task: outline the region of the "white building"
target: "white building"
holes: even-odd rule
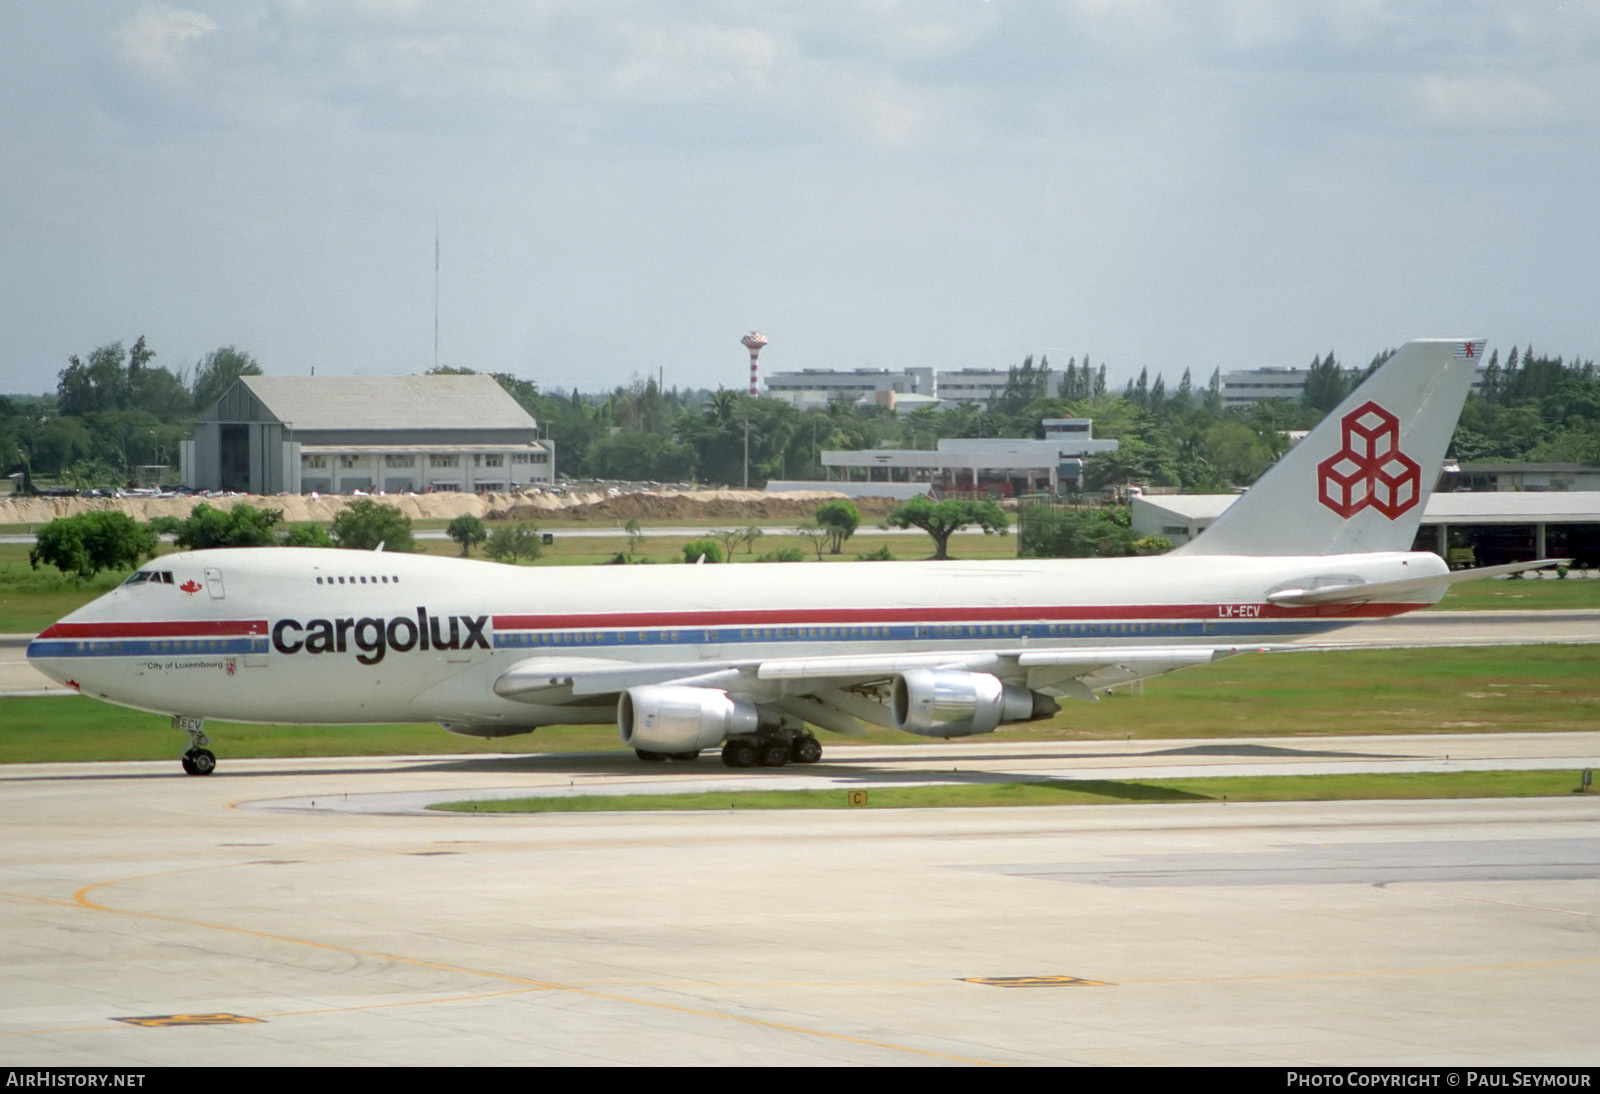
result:
[[[938,372],[936,393],[943,404],[976,404],[986,406],[1003,394],[1010,378],[1010,370],[968,368],[956,370],[942,370]]]
[[[1045,439],[1015,438],[949,438],[938,441],[936,450],[877,449],[821,452],[825,480],[769,482],[767,490],[834,490],[854,496],[905,496],[916,493],[1015,495],[1042,492],[1056,493],[1081,490],[1084,459],[1093,454],[1117,450],[1118,441],[1093,439],[1091,419],[1048,419]]]
[[[182,452],[182,482],[194,489],[258,493],[499,492],[555,482],[554,444],[539,438],[536,421],[491,377],[480,375],[431,375],[404,377],[241,377],[202,417]]]
[[[853,404],[865,400],[870,402],[883,393],[932,395],[936,383],[933,368],[909,368],[897,371],[862,368],[852,370],[806,369],[795,372],[774,372],[765,376],[766,397],[782,400],[803,408],[823,406],[841,400]]]
[[[1434,551],[1450,560],[1453,552],[1470,550],[1472,564],[1487,565],[1554,557],[1571,558],[1585,566],[1600,565],[1600,492],[1474,492],[1432,493],[1426,505],[1414,549]],[[1201,534],[1239,495],[1148,495],[1132,499],[1132,526],[1138,534],[1162,536],[1177,546]]]
[[[821,407],[839,399],[853,404],[867,400],[903,411],[908,406],[931,405],[934,399],[943,408],[963,404],[986,405],[1003,394],[1010,377],[1010,369],[977,369],[936,370],[925,366],[897,370],[863,368],[851,370],[815,369],[769,373],[765,379],[766,396],[803,408]]]
[[[1223,409],[1252,406],[1256,402],[1273,399],[1282,399],[1297,403],[1301,401],[1310,369],[1267,367],[1223,373],[1220,380]],[[1479,389],[1487,366],[1478,366],[1472,385],[1473,390]],[[1349,377],[1352,373],[1346,369],[1345,375]]]
[[[1224,373],[1221,377],[1221,392],[1223,408],[1247,407],[1259,401],[1274,399],[1282,399],[1297,403],[1301,400],[1309,373],[1308,369],[1270,367]]]
[[[1452,483],[1453,489],[1460,491],[1547,492],[1600,491],[1600,467],[1572,463],[1487,461],[1464,461],[1446,469],[1447,474],[1456,476]]]

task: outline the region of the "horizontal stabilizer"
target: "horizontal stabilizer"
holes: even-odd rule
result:
[[[1287,607],[1299,607],[1329,604],[1357,603],[1429,590],[1438,590],[1457,583],[1506,575],[1559,564],[1567,560],[1547,559],[1451,572],[1427,577],[1320,587],[1314,589],[1292,588],[1269,593],[1266,598],[1271,604]]]

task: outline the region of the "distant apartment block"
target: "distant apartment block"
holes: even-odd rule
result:
[[[1301,399],[1309,373],[1307,369],[1269,367],[1224,373],[1221,377],[1222,408],[1247,407],[1264,400],[1282,399],[1298,403]]]
[[[1256,369],[1229,372],[1221,374],[1221,392],[1223,409],[1247,407],[1264,400],[1281,399],[1297,403],[1301,400],[1310,370],[1297,368],[1264,367]],[[1479,366],[1471,386],[1476,391],[1482,382],[1485,366]]]
[[[927,366],[897,370],[864,368],[851,370],[817,369],[769,373],[765,379],[766,395],[802,407],[821,406],[837,400],[853,403],[874,402],[889,406],[903,405],[924,406],[935,400],[941,405],[970,404],[986,405],[1004,392],[1011,372],[1007,369],[976,369],[936,370]]]

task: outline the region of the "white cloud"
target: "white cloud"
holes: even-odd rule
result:
[[[431,359],[432,222],[443,213],[446,359],[515,372],[548,361],[543,381],[565,385],[607,356],[591,318],[600,307],[683,382],[721,382],[704,361],[740,362],[736,334],[759,324],[774,337],[774,367],[928,361],[997,364],[1049,344],[1163,364],[1164,348],[1205,335],[1260,364],[1284,346],[1294,364],[1350,338],[1396,339],[1438,311],[1482,301],[1498,329],[1556,342],[1586,323],[1595,280],[1572,239],[1587,238],[1600,116],[1600,5],[1493,0],[829,0],[184,0],[121,0],[93,5],[28,5],[0,42],[1,231],[24,257],[0,283],[0,350],[33,369],[24,389],[48,387],[65,354],[145,331],[171,362],[233,340],[282,366],[307,360],[355,370],[414,367]],[[1468,233],[1490,250],[1538,256],[1513,279],[1504,263],[1462,265],[1456,282],[1412,275],[1416,258]]]
[[[1435,73],[1418,80],[1415,92],[1418,108],[1425,121],[1442,126],[1477,128],[1511,128],[1543,125],[1561,121],[1562,99],[1535,81],[1514,74],[1475,74]]]
[[[619,29],[627,51],[622,61],[606,75],[605,83],[617,99],[636,102],[677,102],[762,94],[767,89],[781,48],[772,35],[751,26],[718,26],[705,23],[632,22]]]
[[[183,80],[185,55],[191,43],[218,30],[217,23],[202,13],[178,8],[164,3],[144,5],[112,33],[124,60],[132,67],[145,73],[176,80]]]

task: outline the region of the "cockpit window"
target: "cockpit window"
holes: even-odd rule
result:
[[[136,571],[124,583],[125,587],[147,583],[174,584],[173,574],[169,571]]]

